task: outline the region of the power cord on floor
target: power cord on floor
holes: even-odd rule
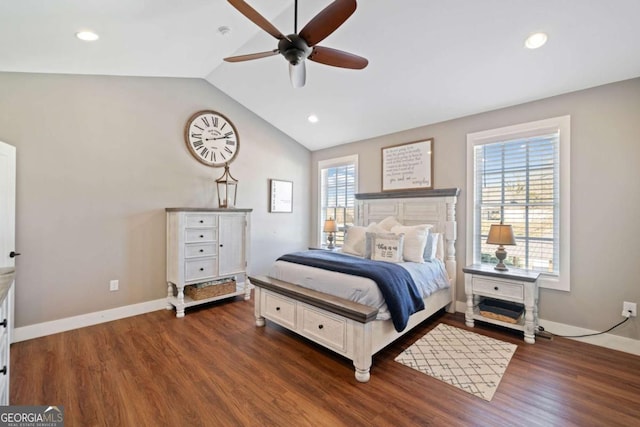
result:
[[[628,321],[631,317],[627,317],[622,321],[620,322],[608,329],[602,332],[580,335],[559,335],[545,330],[542,326],[538,326],[538,330],[546,333],[556,337],[571,338],[579,338],[599,335],[604,334],[611,331],[612,330]]]

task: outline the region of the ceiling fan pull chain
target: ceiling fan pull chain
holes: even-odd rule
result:
[[[297,27],[298,9],[298,2],[299,1],[295,0],[294,7],[294,33],[297,34],[298,32]]]

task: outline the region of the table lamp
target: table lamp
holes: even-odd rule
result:
[[[337,230],[337,225],[336,221],[332,218],[328,218],[330,219],[325,220],[323,230],[324,232],[328,233],[327,240],[328,240],[328,244],[327,248],[330,249],[334,249],[335,247],[333,243],[334,239],[334,234]]]
[[[498,249],[496,250],[495,255],[499,262],[494,268],[500,271],[507,271],[508,269],[504,263],[507,253],[503,245],[515,245],[516,243],[511,225],[505,225],[501,223],[491,225],[486,243],[491,244],[499,245]]]

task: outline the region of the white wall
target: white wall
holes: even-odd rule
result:
[[[565,115],[571,115],[571,293],[541,289],[540,314],[543,319],[593,330],[604,330],[620,321],[623,301],[640,302],[640,244],[636,241],[640,236],[640,123],[640,78],[638,78],[454,120],[409,130],[390,135],[318,151],[312,153],[312,211],[316,211],[317,191],[317,161],[352,154],[359,154],[359,192],[376,192],[381,190],[381,147],[434,137],[434,188],[462,188],[457,211],[458,301],[464,301],[464,278],[461,269],[465,264],[466,242],[466,133]],[[639,322],[637,318],[611,333],[640,340]],[[310,224],[312,231],[317,225],[314,218]]]
[[[204,108],[221,112],[233,121],[240,135],[240,151],[230,171],[239,180],[238,207],[253,208],[250,273],[265,273],[275,258],[285,252],[304,248],[309,238],[309,151],[203,80],[193,79],[146,78],[6,73],[0,73],[0,139],[17,147],[17,212],[16,249],[23,254],[17,260],[16,299],[16,326],[24,326],[166,297],[165,270],[165,207],[218,207],[214,179],[222,175],[223,169],[204,166],[192,158],[183,140],[184,125],[191,114]],[[294,208],[292,214],[268,214],[268,181],[270,177],[294,181]],[[120,279],[120,292],[109,292],[109,279]]]

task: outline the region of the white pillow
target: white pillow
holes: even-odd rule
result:
[[[385,233],[366,233],[370,235],[371,247],[371,259],[380,261],[395,262],[395,263],[403,261],[403,250],[404,234]]]
[[[428,239],[430,226],[421,225],[417,226],[407,226],[397,225],[392,228],[390,232],[397,234],[405,234],[403,253],[403,257],[405,261],[420,263],[424,263],[424,254]]]
[[[374,232],[382,230],[376,223],[371,223],[368,227],[356,226],[348,226],[347,229],[344,243],[342,247],[342,252],[363,257],[365,254],[365,239],[367,231]]]
[[[434,233],[430,232],[427,240],[424,252],[424,260],[430,262],[437,258],[440,238],[440,233]]]
[[[392,216],[390,216],[383,219],[383,220],[378,223],[378,225],[387,231],[391,231],[392,227],[399,225],[403,225],[399,222],[398,222],[396,218]]]

